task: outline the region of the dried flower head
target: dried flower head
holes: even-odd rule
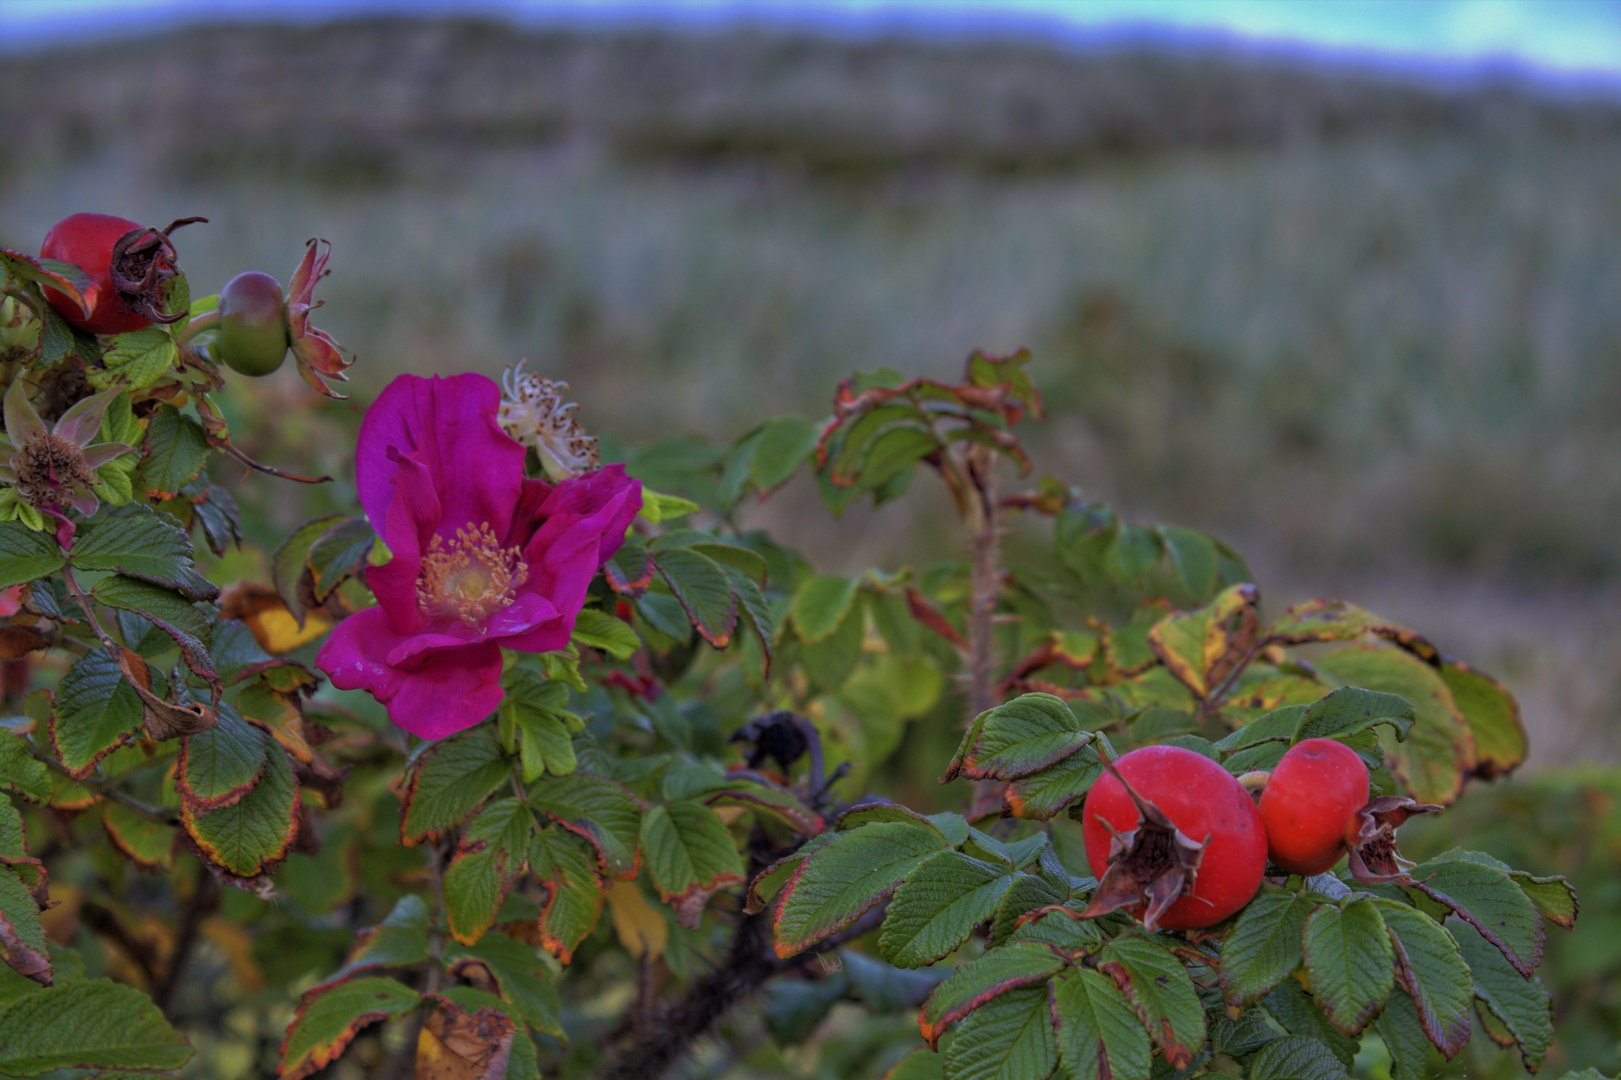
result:
[[[47,428],[27,397],[22,378],[13,382],[4,397],[5,440],[12,451],[0,465],[0,483],[7,485],[1,515],[22,520],[33,528],[44,528],[44,515],[57,519],[65,528],[65,537],[72,537],[72,527],[64,513],[68,506],[87,516],[94,513],[99,503],[93,488],[96,469],[134,448],[118,442],[90,443],[99,432],[106,407],[122,391],[116,387],[83,399],[64,412],[51,428]]]
[[[556,481],[583,474],[598,467],[600,459],[596,437],[586,435],[573,413],[579,406],[562,400],[568,384],[523,372],[522,362],[504,372],[502,383],[504,393],[499,408],[499,423],[519,443],[535,449],[548,477]]]

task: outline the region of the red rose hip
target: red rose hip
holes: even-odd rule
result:
[[[1085,916],[1096,916],[1122,907],[1142,920],[1149,929],[1193,930],[1218,923],[1245,905],[1258,890],[1266,864],[1266,836],[1253,799],[1231,774],[1211,759],[1177,746],[1147,746],[1124,755],[1090,788],[1083,810],[1083,833],[1089,866],[1100,882]]]
[[[1270,774],[1258,805],[1272,863],[1288,873],[1309,876],[1326,872],[1346,851],[1346,831],[1354,822],[1358,810],[1369,802],[1370,782],[1368,771],[1360,756],[1346,745],[1330,739],[1317,738],[1304,740],[1289,749]]]
[[[156,322],[176,322],[184,315],[164,313],[164,292],[168,281],[177,275],[176,254],[168,234],[181,225],[207,220],[202,218],[180,219],[161,231],[118,216],[79,212],[62,219],[49,230],[41,246],[40,256],[78,265],[93,283],[83,293],[91,312],[87,315],[63,293],[46,287],[45,296],[59,314],[72,325],[91,334],[114,334],[136,330]]]

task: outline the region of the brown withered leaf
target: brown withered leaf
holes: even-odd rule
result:
[[[34,627],[9,625],[0,627],[0,660],[15,660],[46,647],[47,643],[43,635]]]
[[[505,1077],[516,1027],[503,1012],[487,1006],[470,1015],[454,1003],[438,995],[425,995],[436,1006],[423,1026],[417,1043],[416,1080],[501,1080]]]
[[[218,717],[213,709],[198,702],[183,705],[165,700],[152,692],[150,671],[144,659],[138,654],[126,648],[120,650],[119,667],[125,678],[132,685],[143,704],[143,722],[148,736],[157,741],[163,741],[208,730],[218,724]]]
[[[310,604],[301,624],[274,588],[260,583],[245,581],[228,586],[221,594],[221,618],[240,620],[250,631],[261,648],[271,656],[279,656],[317,639],[329,631],[334,624],[347,614],[335,594],[329,597],[326,606]]]

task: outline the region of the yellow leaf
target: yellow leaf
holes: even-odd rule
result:
[[[632,881],[614,881],[605,894],[614,928],[622,945],[633,957],[641,958],[645,952],[651,960],[661,956],[667,944],[668,925],[660,912],[648,903],[639,887]]]

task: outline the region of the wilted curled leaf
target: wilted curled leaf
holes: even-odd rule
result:
[[[207,730],[217,725],[218,717],[213,709],[198,702],[183,705],[168,701],[152,693],[150,671],[144,659],[138,654],[126,648],[120,651],[119,666],[121,672],[142,700],[144,727],[149,737],[159,742]]]
[[[501,1080],[505,1077],[516,1028],[510,1019],[498,1009],[487,1006],[470,1015],[448,999],[429,994],[425,999],[434,1003],[436,1009],[428,1017],[419,1036],[416,1065],[416,1080]]]

